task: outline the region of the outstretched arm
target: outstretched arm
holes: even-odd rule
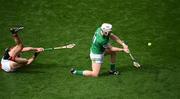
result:
[[[44,48],[40,48],[28,47],[24,47],[22,50],[22,52],[33,51],[37,52],[41,52],[44,51]]]
[[[123,46],[125,45],[123,41],[117,36],[115,34],[111,33],[110,38],[115,41],[119,44]]]
[[[112,46],[110,44],[105,48],[115,52],[125,51],[124,50],[123,48],[120,48]]]
[[[112,33],[111,32],[110,38],[118,43],[118,44],[123,46],[124,50],[124,51],[128,53],[129,51],[128,46],[117,36]]]

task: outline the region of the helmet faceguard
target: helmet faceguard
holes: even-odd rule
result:
[[[112,25],[108,23],[104,23],[101,25],[101,29],[103,33],[103,35],[107,36],[111,33],[112,29]]]

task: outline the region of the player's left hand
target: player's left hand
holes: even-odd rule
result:
[[[127,45],[125,44],[123,44],[123,48],[126,53],[129,53],[129,49]]]
[[[123,48],[124,52],[129,53],[129,49],[124,49]]]
[[[40,52],[44,51],[44,48],[38,48],[37,47],[36,52]]]

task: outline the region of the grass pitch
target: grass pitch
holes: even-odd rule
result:
[[[72,43],[76,43],[76,47],[72,49],[68,49],[46,52],[42,53],[34,63],[28,67],[22,68],[13,73],[6,73],[0,70],[0,99],[7,99],[71,99],[129,99],[180,99],[180,82],[179,78],[180,74],[180,70],[179,53],[180,49],[179,45],[180,41],[179,36],[180,9],[178,0],[108,0],[39,0],[33,1],[23,0],[13,0],[9,1],[5,0],[0,0],[0,30],[0,53],[2,53],[5,48],[14,44],[8,29],[12,25],[19,24],[25,26],[25,29],[20,34],[23,40],[25,46],[44,47],[52,47]],[[119,36],[123,40],[127,40],[130,50],[143,66],[140,70],[133,67],[128,55],[124,53],[119,53],[117,57],[117,68],[122,73],[118,76],[109,76],[107,73],[109,66],[108,57],[105,58],[105,61],[102,67],[100,77],[96,78],[92,78],[70,75],[69,71],[71,67],[75,67],[79,69],[90,69],[91,62],[89,58],[89,50],[92,38],[95,31],[103,22],[108,22],[113,24],[113,33]],[[153,43],[150,47],[146,45],[149,42]],[[25,57],[30,57],[31,53],[29,54],[24,54]],[[112,44],[117,46],[117,44],[113,43]]]

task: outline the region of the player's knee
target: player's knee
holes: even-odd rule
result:
[[[30,65],[32,62],[31,61],[27,61],[26,65]]]

